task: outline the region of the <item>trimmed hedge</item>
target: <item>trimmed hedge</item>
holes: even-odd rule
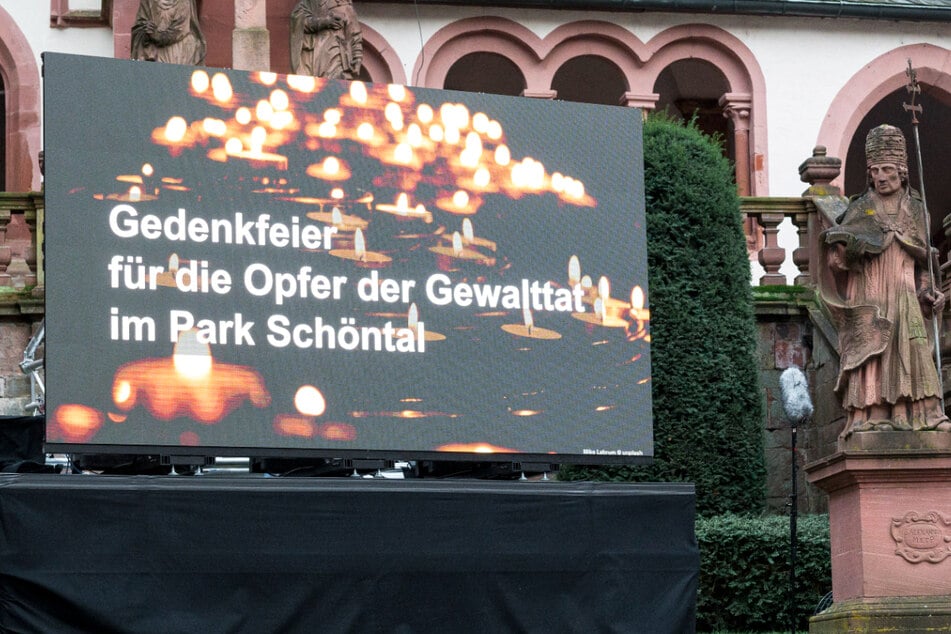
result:
[[[789,518],[780,516],[754,517],[724,515],[716,517],[696,519],[696,533],[701,556],[701,568],[697,608],[697,630],[701,632],[729,631],[790,631],[790,537]],[[797,631],[808,631],[808,620],[825,594],[831,590],[831,578],[828,515],[823,515],[799,516],[797,523],[796,607],[797,613]]]
[[[655,115],[644,124],[645,187],[652,349],[652,382],[655,458],[648,467],[563,467],[560,477],[570,480],[649,481],[683,481],[696,483],[698,512],[705,517],[725,513],[759,513],[764,506],[765,464],[763,445],[763,413],[755,355],[756,338],[749,265],[732,169],[716,141],[704,135],[692,122],[686,126]]]

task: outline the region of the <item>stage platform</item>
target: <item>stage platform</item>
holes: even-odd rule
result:
[[[274,478],[259,476],[133,476],[0,474],[0,632],[395,632],[625,632],[693,632],[700,558],[694,532],[694,491],[692,485],[324,478]]]

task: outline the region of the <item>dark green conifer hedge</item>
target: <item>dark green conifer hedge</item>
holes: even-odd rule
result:
[[[790,518],[781,516],[753,517],[727,514],[711,518],[697,518],[696,533],[701,556],[701,567],[697,606],[697,632],[731,631],[735,632],[790,631],[792,608],[797,612],[796,631],[807,632],[809,617],[814,614],[831,588],[831,564],[829,554],[829,521],[827,515],[802,516],[798,519],[795,594],[791,593],[790,562]]]
[[[649,467],[563,468],[561,478],[576,480],[688,481],[696,484],[698,513],[705,516],[727,513],[760,512],[764,501],[765,471],[760,389],[755,359],[755,330],[749,265],[731,164],[723,157],[718,142],[704,135],[693,123],[683,125],[655,115],[644,123],[644,149],[652,351],[652,382],[655,460]]]

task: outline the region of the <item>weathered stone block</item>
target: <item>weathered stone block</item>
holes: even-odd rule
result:
[[[12,376],[0,377],[0,398],[18,398],[30,395],[30,381],[28,377],[24,375],[16,375]]]
[[[233,30],[233,64],[235,69],[251,71],[266,71],[270,69],[270,40],[268,30],[263,28],[246,28]]]

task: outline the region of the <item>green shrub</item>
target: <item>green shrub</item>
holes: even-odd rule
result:
[[[648,118],[644,130],[645,191],[647,223],[655,457],[652,465],[643,467],[562,468],[561,478],[572,480],[647,481],[685,481],[696,483],[698,513],[707,516],[730,512],[760,512],[764,501],[765,469],[763,446],[763,415],[755,356],[755,332],[749,263],[731,166],[716,143],[691,124],[686,126],[658,117]]]
[[[702,632],[723,631],[789,631],[790,611],[790,525],[788,516],[750,517],[734,515],[696,519],[696,533],[701,556],[701,567],[697,609],[697,630]],[[819,601],[831,588],[828,516],[824,515],[799,516],[797,523],[796,605],[797,615],[797,631],[808,631],[808,617],[812,615]]]

